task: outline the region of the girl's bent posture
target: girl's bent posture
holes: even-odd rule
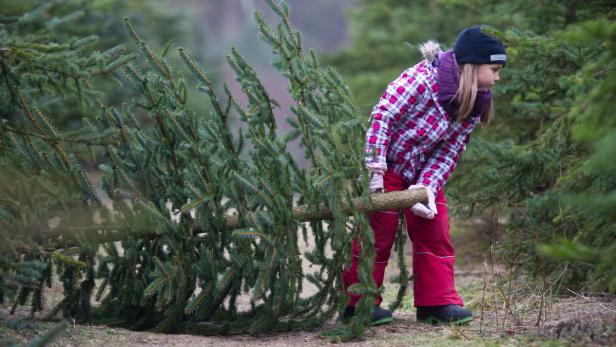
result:
[[[371,175],[370,192],[393,191],[419,187],[427,189],[429,200],[426,205],[419,203],[403,211],[413,248],[414,297],[418,321],[429,323],[464,323],[472,320],[472,312],[462,307],[463,303],[454,286],[454,251],[450,238],[446,200],[442,189],[470,138],[471,133],[478,123],[487,124],[492,116],[492,95],[490,89],[499,78],[499,71],[506,64],[505,46],[498,40],[482,32],[480,26],[466,28],[459,34],[453,50],[441,51],[439,45],[430,41],[422,45],[421,50],[425,60],[406,70],[389,85],[372,112],[372,121],[366,135],[366,165]],[[371,213],[370,222],[375,237],[376,255],[372,276],[377,286],[381,286],[398,225],[398,210]],[[359,244],[354,240],[352,264],[343,272],[345,289],[358,281]],[[373,325],[392,321],[391,312],[380,307],[382,298],[378,296],[373,312]],[[354,307],[360,296],[347,292],[351,300],[342,318],[346,319],[354,315]]]

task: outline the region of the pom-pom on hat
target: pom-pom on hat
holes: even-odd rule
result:
[[[478,25],[464,29],[458,36],[454,48],[454,53],[456,57],[456,61],[460,64],[470,63],[473,64],[500,64],[505,65],[506,61],[506,52],[503,43],[499,40],[482,32],[482,26]]]

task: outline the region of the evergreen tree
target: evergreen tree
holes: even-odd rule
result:
[[[294,129],[282,139],[276,137],[276,102],[270,98],[251,67],[234,48],[229,51],[227,58],[249,101],[243,106],[224,87],[224,98],[217,95],[210,79],[186,51],[180,49],[180,54],[210,100],[214,112],[199,116],[186,105],[186,80],[168,67],[165,59],[153,53],[127,21],[127,29],[151,65],[151,70],[143,73],[131,65],[122,69],[121,79],[136,89],[136,101],[121,111],[102,108],[101,128],[117,127],[123,135],[121,144],[107,149],[109,162],[100,168],[107,173],[103,181],[120,219],[138,221],[127,228],[136,234],[140,229],[157,235],[152,239],[130,237],[122,243],[122,256],[112,243],[106,246],[107,256],[99,263],[98,274],[104,281],[99,293],[110,287],[102,300],[104,317],[125,319],[133,329],[176,330],[209,333],[244,331],[255,333],[272,329],[307,329],[321,325],[335,313],[342,298],[340,272],[347,259],[351,237],[359,237],[370,243],[364,218],[356,212],[352,224],[347,223],[343,203],[359,193],[360,156],[359,151],[363,122],[357,120],[347,91],[334,70],[319,68],[315,55],[304,51],[299,33],[290,27],[287,4],[271,2],[271,6],[282,20],[276,29],[271,28],[260,15],[256,17],[264,40],[271,46],[277,58],[275,65],[289,81],[289,91],[298,103],[292,108],[295,118],[287,118]],[[325,201],[335,217],[330,223],[315,221],[303,226],[293,218],[293,202],[316,207]],[[286,142],[299,137],[313,167],[301,171],[286,149]],[[306,275],[302,266],[297,229],[303,229],[304,242],[308,242],[308,227],[316,246],[305,255],[320,270]],[[230,112],[236,112],[248,126],[246,135],[240,132],[235,142],[227,123]],[[152,133],[143,132],[133,117],[137,108],[144,109],[157,125]],[[237,210],[240,225],[252,226],[233,231],[226,228],[226,210]],[[369,294],[361,309],[368,312],[374,293],[368,276],[364,276],[362,292]],[[306,298],[301,297],[304,276],[319,289],[315,294]],[[250,310],[238,311],[237,300],[244,292],[250,296]],[[121,198],[121,191],[130,192],[132,205],[140,209],[131,209]],[[369,274],[370,247],[366,247],[363,274]],[[363,325],[358,321],[351,324],[351,334],[360,334]],[[250,142],[247,161],[240,157],[246,141]],[[145,225],[136,215],[143,211],[147,214]]]
[[[100,2],[87,2],[67,0],[57,1],[43,1],[39,0],[21,1],[9,0],[3,2],[3,21],[16,39],[30,35],[38,43],[46,42],[67,43],[79,38],[88,38],[88,42],[74,49],[81,51],[85,58],[91,53],[108,51],[111,55],[124,48],[117,45],[118,38],[127,36],[122,28],[121,16],[130,16],[140,24],[147,33],[158,38],[157,45],[161,47],[171,40],[177,40],[181,33],[187,42],[192,36],[181,32],[178,24],[171,19],[171,15],[166,15],[157,12],[160,5],[149,5],[141,1],[124,2],[115,0]],[[65,77],[81,78],[90,72],[80,70],[81,66],[73,65],[71,59],[66,66],[61,66],[61,59],[54,64],[46,64],[47,71],[42,71],[40,67],[35,71],[15,70],[16,76],[22,76],[25,80],[45,74],[49,80],[55,83],[45,90],[39,89],[36,81],[27,81],[37,87],[32,90],[24,89],[24,94],[34,93],[33,97],[37,99],[37,107],[47,114],[52,113],[54,122],[60,131],[79,130],[83,125],[81,121],[85,113],[81,94],[90,92],[84,85],[76,86],[74,81]],[[105,101],[113,105],[123,102],[122,96],[129,90],[120,87],[113,79],[106,77],[98,78],[97,74],[91,74],[87,77],[101,89],[106,90]],[[151,22],[160,24],[165,30],[157,29],[144,25]],[[42,60],[41,55],[28,58]]]
[[[512,48],[511,71],[507,71],[505,86],[498,91],[497,100],[507,100],[506,105],[501,102],[497,107],[500,124],[483,133],[483,140],[476,141],[470,148],[467,159],[470,164],[463,170],[456,185],[475,211],[483,211],[495,206],[499,208],[497,213],[509,222],[504,226],[505,234],[500,251],[509,264],[542,278],[561,283],[571,288],[589,287],[614,292],[613,284],[609,285],[611,274],[603,267],[581,262],[551,262],[537,253],[537,245],[556,243],[566,240],[582,246],[604,249],[613,245],[616,228],[612,214],[592,207],[581,199],[570,198],[575,195],[599,197],[614,190],[613,171],[593,168],[590,162],[596,162],[592,141],[605,136],[601,129],[610,129],[610,121],[598,126],[599,119],[608,119],[611,111],[604,105],[610,96],[609,83],[614,66],[611,60],[609,35],[601,32],[610,30],[610,11],[596,2],[580,8],[571,4],[574,13],[564,25],[560,16],[554,17],[551,30],[541,37],[532,33],[509,32],[508,38]],[[579,129],[588,129],[587,134],[594,134],[586,141],[580,141]],[[585,107],[605,111],[599,116],[588,116]]]
[[[78,159],[63,148],[63,144],[76,143],[92,146],[114,141],[115,131],[97,133],[90,127],[78,132],[60,132],[53,122],[38,105],[46,105],[49,100],[74,97],[86,104],[92,104],[97,94],[90,86],[88,79],[92,76],[109,73],[121,65],[134,58],[134,55],[124,55],[120,46],[104,52],[83,53],[85,49],[97,40],[94,36],[75,38],[63,43],[48,41],[45,37],[45,28],[28,31],[28,26],[42,17],[49,6],[42,6],[19,17],[2,17],[3,24],[0,30],[0,62],[2,69],[2,86],[0,93],[0,234],[2,241],[0,248],[0,299],[3,303],[6,296],[14,303],[12,311],[20,304],[31,303],[33,313],[41,310],[43,305],[42,289],[51,285],[53,262],[69,286],[74,286],[83,277],[87,278],[81,285],[93,286],[92,272],[84,268],[84,262],[36,245],[55,225],[54,217],[69,216],[61,227],[71,227],[66,221],[95,223],[90,208],[100,203],[96,194]],[[52,17],[49,21],[57,23],[69,19]],[[86,258],[88,250],[84,248],[80,258]],[[89,305],[89,299],[84,297],[80,303]]]
[[[8,79],[5,92],[15,94],[10,103],[1,106],[30,121],[19,126],[13,119],[4,120],[3,163],[13,174],[35,183],[26,192],[3,182],[7,194],[2,206],[2,235],[11,251],[3,270],[14,274],[23,263],[18,261],[21,245],[26,245],[28,254],[43,263],[31,279],[48,283],[54,273],[61,275],[66,297],[50,312],[51,317],[60,312],[67,317],[164,332],[183,331],[206,333],[248,332],[254,334],[269,330],[311,329],[319,326],[344,307],[347,299],[342,290],[341,270],[349,262],[351,239],[356,237],[363,244],[359,284],[352,289],[364,295],[355,318],[344,328],[328,333],[332,339],[345,340],[362,334],[376,291],[370,275],[374,247],[370,230],[362,212],[371,206],[365,179],[356,180],[363,172],[363,136],[366,120],[358,118],[347,88],[335,70],[320,67],[314,52],[304,49],[300,34],[290,24],[290,11],[285,1],[268,2],[281,21],[274,29],[257,13],[261,35],[276,56],[274,66],[289,80],[288,90],[296,102],[286,120],[293,129],[281,139],[275,134],[281,115],[250,64],[233,47],[226,56],[248,100],[244,106],[224,87],[218,95],[211,80],[185,49],[178,53],[211,103],[212,113],[198,114],[188,103],[188,80],[168,64],[165,51],[156,55],[126,18],[126,29],[149,65],[144,69],[131,62],[133,55],[118,55],[120,48],[85,57],[73,47],[78,43],[33,45],[56,70],[64,67],[56,63],[61,55],[81,68],[74,82],[82,92],[84,103],[98,108],[98,116],[79,132],[65,135],[55,130],[23,85]],[[112,210],[104,206],[74,156],[62,147],[65,142],[102,147],[106,158],[99,168],[104,173],[103,188],[111,200]],[[111,73],[134,91],[131,100],[118,107],[106,105],[90,86],[89,75]],[[301,170],[286,148],[286,143],[298,138],[312,167]],[[233,134],[227,122],[233,111],[247,124],[246,133]],[[15,305],[23,304],[34,286],[25,282],[16,297]],[[304,278],[318,288],[311,296],[302,296]],[[43,89],[58,82],[47,74],[39,78]],[[136,114],[155,124],[153,129],[143,129]],[[121,244],[104,243],[102,256],[97,256],[100,241],[121,240]],[[30,231],[17,238],[7,233],[9,229]],[[28,67],[10,59],[6,65],[14,69]],[[91,295],[102,303],[95,311],[90,307]],[[423,199],[421,194],[403,192],[414,196],[407,204]],[[238,300],[248,300],[250,308],[238,308]],[[301,261],[309,262],[315,271],[307,272]],[[7,33],[8,42],[25,43]],[[49,226],[51,216],[57,216],[55,227]],[[301,224],[297,214],[303,215],[309,222]],[[102,280],[95,291],[95,278]],[[381,208],[396,208],[388,202]],[[320,212],[326,206],[329,216]]]
[[[385,85],[398,73],[418,59],[411,59],[390,72],[389,67],[400,63],[387,60],[397,56],[401,41],[419,43],[433,35],[445,44],[453,42],[456,33],[467,24],[491,24],[497,28],[512,28],[504,33],[498,30],[492,32],[508,44],[508,62],[502,73],[502,80],[495,88],[496,119],[487,128],[477,131],[455,173],[447,184],[450,201],[456,201],[458,217],[483,219],[488,224],[507,222],[496,226],[505,231],[497,248],[509,265],[549,279],[561,281],[571,287],[587,286],[614,292],[613,273],[607,270],[614,261],[610,256],[616,229],[609,201],[614,188],[614,168],[606,158],[610,150],[611,107],[614,67],[610,39],[615,10],[613,2],[592,1],[581,4],[574,1],[501,1],[497,3],[479,0],[460,4],[456,1],[440,2],[432,6],[424,3],[418,8],[392,1],[386,3],[362,2],[354,17],[362,34],[346,52],[331,59],[361,92],[356,95],[358,105],[373,106]],[[546,252],[560,254],[561,259],[590,259],[592,254],[593,261],[560,263],[544,258],[537,250],[537,245],[558,243],[567,239],[561,248],[545,248]],[[435,18],[464,18],[459,27],[420,25],[423,14],[426,21]],[[413,18],[408,25],[392,25],[398,16],[405,19]],[[376,85],[370,95],[366,95],[371,85]],[[452,6],[460,11],[452,16]],[[580,258],[573,258],[577,249]]]
[[[94,130],[88,115],[104,95],[92,88],[92,81],[105,81],[104,86],[117,85],[110,77],[113,70],[134,58],[135,54],[125,54],[123,45],[110,46],[109,40],[100,40],[93,32],[116,38],[112,9],[128,11],[132,5],[116,1],[89,3],[69,1],[4,1],[0,32],[0,62],[2,69],[2,87],[0,91],[0,223],[2,243],[0,261],[0,302],[7,298],[16,305],[31,302],[33,313],[43,308],[42,284],[51,285],[53,262],[58,264],[58,273],[72,277],[66,284],[72,288],[81,275],[62,270],[66,264],[79,265],[78,269],[83,268],[83,262],[76,262],[55,251],[52,244],[42,249],[38,244],[61,231],[98,222],[87,206],[98,204],[98,197],[85,173],[83,149],[89,150],[94,162],[98,150],[102,145],[115,141],[117,130]],[[151,6],[140,4],[141,17],[154,18],[159,22],[164,19],[164,15],[154,15]],[[170,21],[166,27],[166,38],[174,37],[177,31]],[[82,275],[94,273],[91,265],[89,270],[81,269]],[[82,305],[89,306],[89,300],[84,299]],[[114,92],[122,92],[121,88],[113,87]],[[24,254],[24,261],[17,261]]]
[[[574,141],[593,145],[592,154],[586,157],[575,165],[571,173],[562,178],[563,193],[565,197],[565,211],[558,216],[575,222],[578,228],[577,232],[570,238],[562,240],[559,246],[542,246],[541,251],[555,259],[576,264],[590,264],[592,271],[584,277],[594,289],[616,292],[616,240],[616,198],[616,184],[613,179],[616,168],[612,159],[616,153],[616,126],[612,101],[616,95],[616,70],[614,62],[616,55],[615,39],[616,25],[612,22],[600,20],[580,24],[570,29],[563,35],[565,39],[577,45],[595,45],[600,48],[595,56],[587,61],[576,76],[568,81],[584,91],[576,96],[575,105],[567,115],[574,120],[572,131]],[[583,269],[589,265],[581,265]]]

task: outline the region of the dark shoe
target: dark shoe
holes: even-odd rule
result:
[[[471,311],[455,304],[449,304],[451,305],[435,306],[417,306],[417,321],[423,323],[435,325],[440,323],[445,324],[456,324],[460,325],[472,321],[473,317]]]
[[[378,305],[374,305],[372,316],[372,325],[374,326],[389,323],[393,321],[393,319],[391,311],[382,308]],[[351,317],[355,314],[355,307],[351,306],[347,306],[342,316],[342,321],[346,323],[349,321]]]
[[[392,312],[386,309],[382,308],[379,305],[375,305],[373,309],[372,316],[372,325],[374,326],[389,323],[393,321]]]

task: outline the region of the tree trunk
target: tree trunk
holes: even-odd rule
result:
[[[40,234],[36,241],[49,249],[57,249],[78,246],[83,239],[90,240],[100,243],[124,240],[130,231],[121,225],[114,226],[102,225],[100,226],[76,227],[68,229],[60,229],[48,230]],[[349,202],[344,203],[344,212],[349,215],[356,211],[362,213],[395,209],[407,208],[419,202],[427,202],[427,194],[424,189],[416,188],[417,189],[371,194],[369,202],[361,197],[354,198]],[[317,208],[306,206],[298,206],[293,209],[293,214],[296,220],[303,222],[332,219],[332,212],[328,206],[323,204]],[[250,226],[241,224],[238,215],[231,215],[226,218],[226,228],[231,230]],[[198,234],[204,231],[195,228],[192,234]],[[145,234],[140,236],[147,237],[154,236]]]

